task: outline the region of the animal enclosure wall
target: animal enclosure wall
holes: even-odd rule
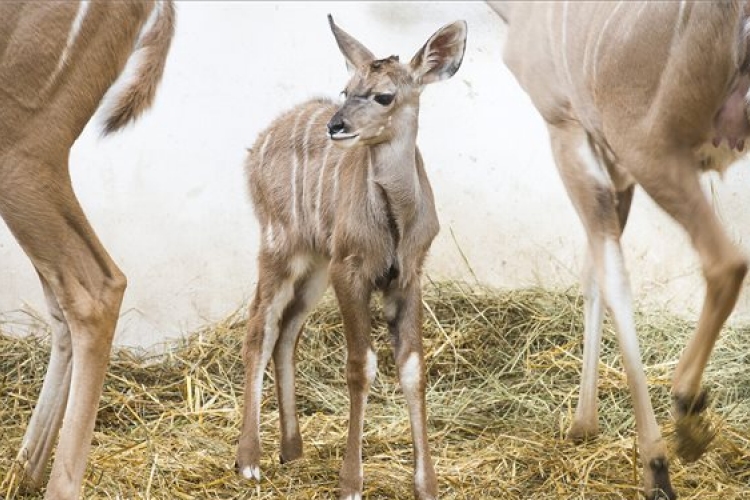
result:
[[[380,56],[396,54],[407,60],[437,28],[458,18],[468,21],[468,44],[464,63],[454,78],[426,89],[422,102],[419,142],[436,197],[442,227],[425,270],[429,278],[475,280],[496,287],[566,287],[576,283],[584,253],[584,235],[552,163],[545,126],[500,59],[506,29],[500,19],[482,2],[210,2],[179,2],[177,33],[155,107],[135,126],[111,138],[99,139],[100,125],[95,119],[72,150],[71,171],[76,191],[99,236],[130,280],[116,337],[118,344],[149,346],[223,318],[244,307],[253,292],[258,231],[246,194],[243,162],[245,149],[278,113],[311,96],[337,96],[347,79],[346,67],[328,27],[326,13]],[[647,306],[664,305],[680,313],[695,314],[703,295],[699,265],[685,235],[638,190],[624,243],[636,300]],[[0,227],[0,320],[3,331],[23,333],[36,318],[46,318],[46,309],[34,270],[4,225]],[[705,185],[732,237],[747,248],[743,236],[750,228],[747,162],[733,167],[723,180],[708,178]],[[735,319],[742,320],[750,310],[747,294],[742,295]]]

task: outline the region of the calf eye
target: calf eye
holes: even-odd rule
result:
[[[381,105],[386,106],[390,105],[393,101],[396,95],[392,94],[378,94],[373,97],[373,98],[377,103]]]

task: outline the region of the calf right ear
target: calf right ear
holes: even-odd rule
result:
[[[465,52],[467,29],[466,21],[457,21],[443,27],[435,33],[415,55],[409,63],[416,80],[424,85],[449,78],[459,69]]]
[[[328,16],[329,24],[339,47],[346,60],[347,66],[350,72],[353,72],[357,67],[375,60],[375,56],[363,45],[353,37],[337,26],[334,21],[330,13]]]

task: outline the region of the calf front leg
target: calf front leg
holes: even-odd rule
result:
[[[425,374],[422,341],[422,315],[421,292],[418,275],[404,288],[399,288],[387,291],[385,295],[385,312],[394,345],[394,350],[401,386],[408,406],[413,444],[414,462],[414,497],[419,500],[432,500],[437,498],[437,480],[430,453],[427,429],[427,415],[425,399]]]
[[[295,360],[296,350],[305,321],[311,309],[317,304],[327,285],[327,262],[317,262],[308,276],[301,279],[295,287],[294,298],[287,307],[281,322],[280,334],[273,355],[276,378],[276,385],[279,404],[281,441],[280,454],[280,463],[286,463],[303,457],[303,447],[296,406]]]
[[[362,456],[362,440],[365,410],[370,387],[376,375],[377,369],[377,361],[375,353],[371,346],[370,332],[371,328],[371,317],[369,305],[372,290],[367,280],[362,279],[356,269],[352,269],[346,262],[334,262],[331,266],[330,278],[342,312],[347,348],[346,373],[350,399],[350,410],[347,443],[340,475],[340,499],[345,500],[358,500],[362,498],[363,479]]]

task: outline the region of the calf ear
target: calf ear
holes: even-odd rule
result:
[[[337,26],[334,21],[330,13],[328,16],[329,24],[339,47],[346,60],[347,66],[350,72],[354,71],[358,67],[375,59],[374,55],[363,45],[353,37]]]
[[[467,25],[465,21],[457,21],[439,29],[414,56],[409,64],[416,80],[423,85],[450,78],[460,67],[465,51],[467,31]]]

